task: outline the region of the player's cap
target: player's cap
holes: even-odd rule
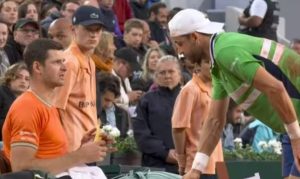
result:
[[[223,23],[215,22],[210,21],[205,14],[197,10],[193,9],[185,9],[180,11],[170,20],[168,24],[170,32],[171,37],[174,37],[189,34],[194,32],[198,32],[206,34],[212,34],[224,31],[223,28],[224,24]]]

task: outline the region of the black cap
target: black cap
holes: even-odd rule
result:
[[[137,71],[139,71],[141,68],[139,63],[138,62],[139,55],[138,54],[136,51],[129,47],[124,47],[120,49],[115,52],[115,57],[118,58],[125,60],[129,64],[132,69],[132,70]]]
[[[72,19],[72,24],[75,25],[79,25],[87,26],[97,24],[103,26],[104,26],[103,21],[102,23],[100,9],[97,8],[92,6],[88,6],[84,5],[85,6],[80,6],[75,12]]]
[[[33,25],[36,29],[40,29],[40,27],[38,23],[38,22],[35,21],[29,18],[20,18],[16,23],[14,26],[13,30],[16,30],[21,28],[28,24],[29,24]]]

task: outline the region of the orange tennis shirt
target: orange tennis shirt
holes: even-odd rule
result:
[[[12,105],[6,117],[2,132],[3,136],[3,147],[4,153],[7,158],[10,158],[11,147],[22,146],[26,146],[31,147],[37,150],[35,158],[45,159],[49,159],[62,156],[67,153],[67,139],[61,123],[57,109],[55,107],[47,105],[30,91],[25,91],[22,95],[18,97]]]

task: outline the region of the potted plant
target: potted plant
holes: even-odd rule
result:
[[[140,165],[141,163],[141,155],[139,151],[138,150],[135,140],[133,136],[133,131],[131,130],[129,130],[126,137],[117,137],[116,140],[115,146],[117,149],[117,151],[113,154],[112,159],[113,157],[113,164],[135,165]]]
[[[228,173],[231,178],[246,178],[252,176],[256,173],[260,173],[259,174],[261,178],[269,178],[276,179],[282,178],[281,175],[281,145],[280,141],[272,140],[268,142],[263,141],[259,142],[259,145],[263,150],[259,153],[252,150],[251,146],[248,145],[244,147],[242,145],[242,139],[238,138],[234,140],[235,146],[234,150],[224,150],[224,157]]]

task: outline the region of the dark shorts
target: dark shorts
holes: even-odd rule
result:
[[[298,171],[294,162],[294,158],[293,154],[290,140],[287,134],[283,134],[281,137],[282,147],[282,173],[283,177],[287,177],[290,175],[297,176],[295,177],[300,177],[300,172]]]

